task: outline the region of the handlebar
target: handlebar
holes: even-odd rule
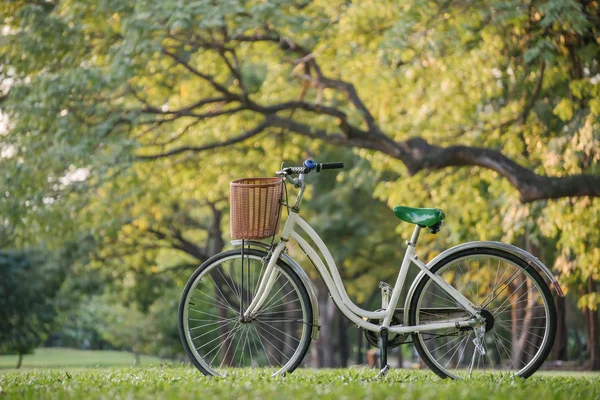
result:
[[[304,161],[304,166],[300,167],[290,167],[284,168],[280,171],[276,171],[278,175],[286,175],[307,174],[313,171],[319,172],[323,170],[332,169],[340,169],[344,168],[344,162],[337,162],[315,163],[312,159],[308,159]]]
[[[318,164],[317,163],[316,172],[320,172],[321,170],[332,169],[343,169],[344,167],[344,163],[342,162],[330,162],[326,163],[322,163]]]

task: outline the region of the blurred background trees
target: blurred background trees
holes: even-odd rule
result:
[[[6,251],[0,252],[0,351],[4,354],[18,354],[17,369],[21,366],[23,355],[29,354],[36,348],[42,345],[50,333],[60,327],[57,323],[57,316],[61,309],[59,298],[59,292],[66,275],[68,260],[48,259],[49,255],[39,251],[26,250],[18,252]]]
[[[59,327],[37,330],[36,344],[52,332],[50,344],[123,348],[177,358],[176,307],[180,289],[196,266],[228,245],[228,182],[238,177],[272,175],[282,161],[296,163],[305,158],[344,160],[347,166],[340,174],[315,178],[303,210],[329,244],[352,296],[365,307],[378,308],[377,282],[395,276],[407,227],[391,217],[390,205],[437,206],[447,211],[447,223],[439,236],[425,235],[420,257],[428,258],[453,245],[469,240],[501,240],[527,249],[553,269],[570,295],[566,299],[556,298],[561,317],[553,359],[564,360],[585,356],[577,362],[599,370],[600,236],[600,128],[599,3],[595,1],[339,1],[232,1],[226,2],[17,0],[0,4],[0,108],[2,119],[0,150],[0,250],[10,255],[2,266],[1,276],[15,276],[16,257],[45,259],[75,243],[77,256],[57,262],[67,273],[28,273],[29,280],[13,278],[10,288],[32,294],[27,285],[45,286],[44,278],[55,282],[42,297],[66,306],[49,314]],[[322,285],[319,291],[325,334],[314,344],[312,362],[318,366],[335,366],[363,360],[366,344],[358,331],[336,313]],[[47,264],[30,263],[32,271]]]

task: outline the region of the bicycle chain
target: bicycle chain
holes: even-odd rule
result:
[[[434,335],[430,337],[426,338],[423,338],[423,341],[427,341],[443,337],[454,336],[458,336],[462,334],[464,335],[464,333],[460,332],[457,332],[453,333],[437,335]],[[414,343],[412,340],[410,341],[406,341],[401,343],[400,345],[410,344]]]

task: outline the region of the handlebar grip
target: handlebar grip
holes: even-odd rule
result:
[[[309,168],[301,167],[289,167],[284,169],[289,175],[298,174],[305,174],[310,172],[310,170]]]
[[[317,165],[317,167],[316,171],[318,172],[322,170],[331,169],[343,169],[344,167],[344,163],[342,162],[330,162],[326,163],[321,163]]]

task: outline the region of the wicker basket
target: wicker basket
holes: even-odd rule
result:
[[[281,202],[283,187],[283,183],[280,178],[245,178],[232,181],[230,185],[230,219],[231,237],[235,239],[263,239],[274,235],[278,230],[281,212]]]

